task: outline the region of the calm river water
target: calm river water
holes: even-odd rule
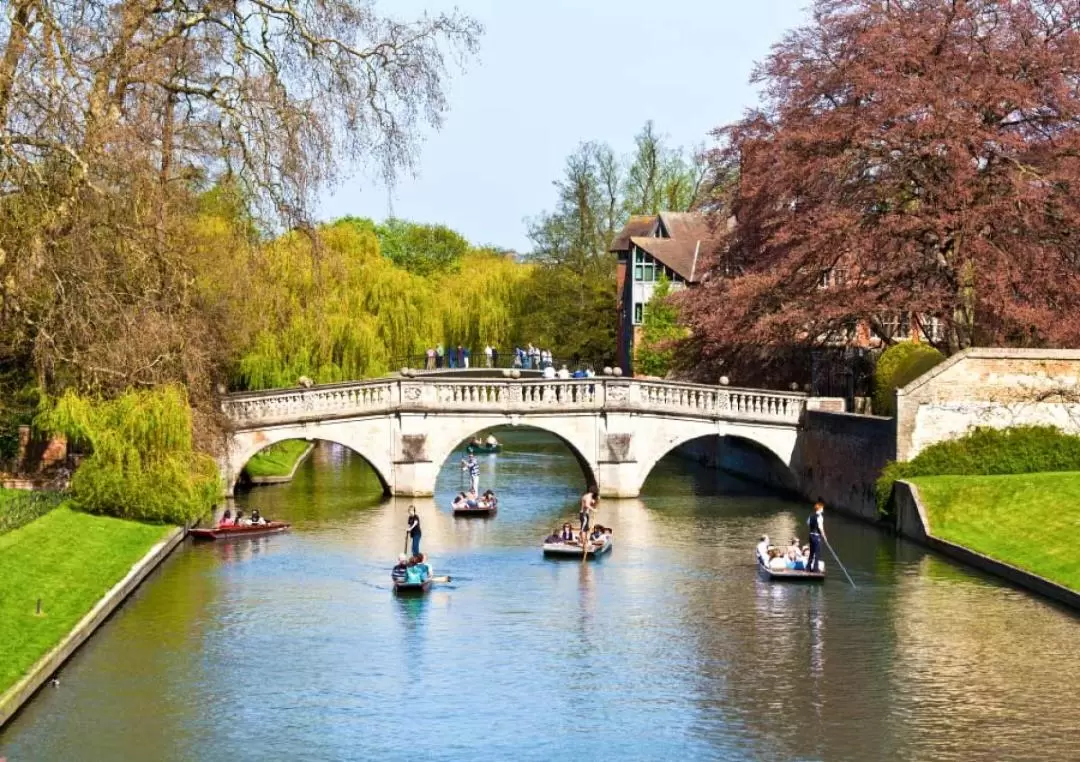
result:
[[[482,459],[481,484],[501,493],[500,515],[491,521],[452,519],[447,502],[460,481],[455,459],[443,469],[436,501],[419,501],[427,550],[438,572],[455,580],[422,599],[396,599],[388,584],[388,567],[403,545],[408,500],[381,501],[373,475],[361,460],[341,448],[323,444],[290,485],[258,489],[239,498],[242,507],[294,522],[291,533],[256,540],[183,546],[118,612],[0,736],[0,758],[22,760],[528,760],[579,759],[884,760],[1077,759],[1080,755],[1080,705],[1074,697],[1080,666],[1077,617],[861,525],[829,516],[830,539],[859,585],[855,591],[836,573],[822,587],[771,585],[757,579],[750,551],[760,533],[786,539],[803,523],[807,509],[671,457],[658,465],[641,500],[602,503],[598,521],[615,528],[615,551],[596,563],[545,561],[538,546],[545,533],[572,514],[582,479],[578,464],[560,444],[540,433],[503,432],[507,453]]]

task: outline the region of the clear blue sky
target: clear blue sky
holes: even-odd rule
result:
[[[735,119],[758,99],[748,80],[752,67],[787,30],[805,20],[808,0],[536,0],[458,0],[456,6],[485,24],[480,55],[449,87],[450,110],[441,131],[427,131],[414,176],[402,176],[393,191],[393,212],[397,217],[449,225],[477,244],[489,244],[528,251],[524,220],[552,207],[554,199],[553,181],[560,175],[565,158],[584,140],[606,140],[620,155],[631,151],[633,137],[650,118],[674,145],[693,146],[707,141],[710,129]],[[381,219],[388,213],[388,190],[360,172],[324,197],[318,215],[325,219],[351,214]],[[456,5],[442,0],[382,0],[377,6],[404,16],[426,8],[433,11]]]

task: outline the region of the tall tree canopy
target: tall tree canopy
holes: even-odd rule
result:
[[[737,178],[722,197],[717,221],[735,220],[706,285],[685,297],[702,360],[719,360],[733,344],[812,342],[901,311],[941,321],[940,345],[951,352],[974,344],[1070,344],[1080,340],[1080,89],[1080,1],[1032,0],[816,0],[810,24],[788,34],[753,76],[765,93],[763,106],[718,132],[723,144],[713,157],[718,177]]]
[[[219,284],[245,282],[243,239],[250,217],[209,244],[210,227],[197,224],[198,192],[220,181],[234,188],[243,208],[257,211],[263,222],[307,226],[308,208],[319,190],[355,162],[367,162],[388,176],[411,161],[420,124],[438,123],[447,106],[443,89],[450,65],[473,52],[481,29],[471,18],[454,13],[403,20],[377,12],[374,0],[169,0],[10,0],[0,17],[0,355],[35,369],[36,383],[53,393],[69,386],[112,394],[131,386],[184,382],[196,401],[222,367],[216,301],[232,297]]]

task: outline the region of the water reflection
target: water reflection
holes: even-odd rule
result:
[[[384,500],[371,469],[345,449],[320,447],[292,483],[238,495],[237,506],[294,522],[291,533],[246,540],[185,546],[64,669],[61,690],[42,693],[0,738],[0,755],[14,760],[367,759],[544,759],[588,752],[603,759],[892,759],[1071,758],[1080,710],[1048,688],[1080,674],[1076,618],[863,526],[831,517],[830,538],[860,587],[854,591],[838,577],[810,587],[760,581],[750,555],[760,533],[783,539],[802,531],[806,508],[670,458],[657,466],[641,500],[603,501],[596,520],[615,529],[615,550],[594,562],[544,560],[539,543],[552,528],[575,516],[581,468],[557,443],[526,431],[497,432],[507,450],[482,462],[482,482],[500,492],[500,514],[490,521],[454,519],[448,505],[460,479],[453,455],[440,476],[434,500]],[[388,568],[401,550],[409,504],[418,506],[435,572],[455,578],[423,598],[392,596]]]

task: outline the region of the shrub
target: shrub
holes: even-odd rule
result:
[[[887,349],[878,360],[875,370],[875,390],[873,406],[875,415],[892,416],[896,414],[895,390],[905,386],[919,377],[945,359],[942,353],[926,343],[901,342]]]
[[[71,490],[75,507],[86,512],[147,521],[183,524],[209,513],[220,492],[220,479],[215,461],[207,455],[194,451],[192,444],[191,411],[185,391],[176,385],[144,391],[130,390],[110,401],[83,397],[69,391],[52,407],[39,415],[38,424],[45,429],[66,434],[70,440],[88,444],[93,452],[80,465],[72,479]]]
[[[1052,426],[1021,426],[1006,429],[976,428],[960,438],[935,444],[925,449],[911,461],[888,463],[875,485],[879,512],[886,513],[895,480],[921,476],[944,475],[999,475],[1044,472],[1080,471],[1080,436],[1069,435]]]
[[[0,490],[0,535],[11,531],[27,524],[45,514],[60,504],[64,497],[62,493],[47,491],[5,490]]]

